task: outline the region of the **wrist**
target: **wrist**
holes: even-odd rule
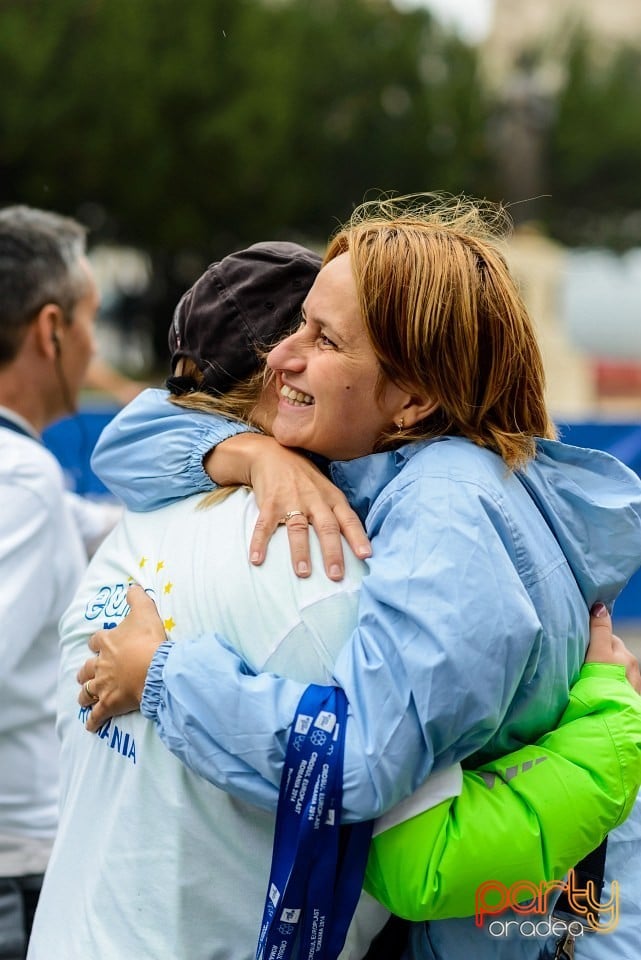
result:
[[[251,486],[251,473],[257,457],[266,450],[267,445],[278,443],[272,438],[253,433],[241,433],[226,439],[220,443],[203,458],[203,466],[210,479],[219,486],[225,486],[236,484]]]
[[[143,715],[152,720],[156,719],[158,709],[162,701],[164,686],[163,674],[166,660],[174,645],[172,641],[166,640],[157,647],[148,669],[145,679],[140,700],[140,708]]]

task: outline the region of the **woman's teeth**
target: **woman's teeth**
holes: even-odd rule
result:
[[[288,401],[294,405],[300,405],[302,406],[314,404],[314,400],[311,396],[295,390],[283,384],[280,391],[281,396],[288,400]]]

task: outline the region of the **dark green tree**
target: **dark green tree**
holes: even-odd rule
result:
[[[136,244],[148,250],[158,267],[159,345],[163,343],[169,306],[206,261],[239,245],[268,237],[288,236],[322,244],[340,219],[372,191],[405,192],[434,189],[486,193],[488,166],[484,143],[486,105],[477,76],[476,51],[438,27],[426,10],[400,12],[389,0],[31,0],[0,0],[0,203],[25,202],[74,214],[88,221],[94,238]]]
[[[639,108],[639,90],[641,86],[641,49],[626,45],[604,56],[603,50],[583,32],[578,32],[570,44],[565,81],[557,99],[549,141],[548,174],[553,203],[549,204],[551,229],[557,237],[570,244],[605,245],[622,248],[641,243],[641,114]]]

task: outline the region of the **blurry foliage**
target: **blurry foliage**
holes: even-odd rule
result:
[[[501,172],[490,144],[492,106],[480,78],[477,50],[441,28],[424,9],[400,12],[389,0],[0,0],[0,203],[24,202],[76,215],[90,226],[92,239],[139,245],[149,251],[157,267],[149,310],[156,315],[158,356],[163,356],[167,320],[175,300],[208,261],[240,245],[262,239],[283,237],[321,244],[354,206],[373,193],[441,190],[501,198]],[[569,54],[567,75],[546,130],[544,182],[553,198],[545,212],[556,235],[574,240],[598,225],[615,224],[625,208],[641,209],[639,81],[639,54],[627,51],[596,71],[587,40],[578,38]]]
[[[320,244],[369,190],[404,192],[431,189],[482,191],[486,163],[483,143],[484,101],[476,76],[476,53],[438,28],[426,10],[403,14],[385,0],[29,0],[0,0],[0,204],[19,201],[72,213],[90,225],[93,239],[144,246],[155,260],[157,282],[150,307],[158,310],[158,352],[162,355],[169,307],[207,261],[242,244],[270,237],[296,238]]]
[[[573,37],[569,46],[564,84],[556,100],[554,120],[549,133],[547,170],[553,201],[550,206],[551,230],[562,240],[570,244],[603,245],[621,249],[641,243],[641,113],[639,107],[639,91],[641,87],[641,50],[637,47],[623,46],[605,57],[594,39],[580,30]]]
[[[474,78],[475,54],[456,39],[440,33],[425,10],[403,14],[382,0],[295,0],[271,3],[245,0],[0,0],[0,57],[1,201],[19,199],[76,213],[80,199],[106,211],[105,227],[130,242],[163,247],[226,250],[230,244],[282,232],[326,238],[336,218],[346,216],[367,190],[473,189],[483,182],[483,102]]]

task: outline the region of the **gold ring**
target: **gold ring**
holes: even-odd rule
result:
[[[84,685],[85,692],[92,702],[94,703],[98,702],[99,698],[91,690],[89,686],[90,682],[89,679]]]
[[[304,512],[296,509],[297,510],[290,510],[278,521],[279,525],[285,524],[291,519],[296,516],[305,516]]]

